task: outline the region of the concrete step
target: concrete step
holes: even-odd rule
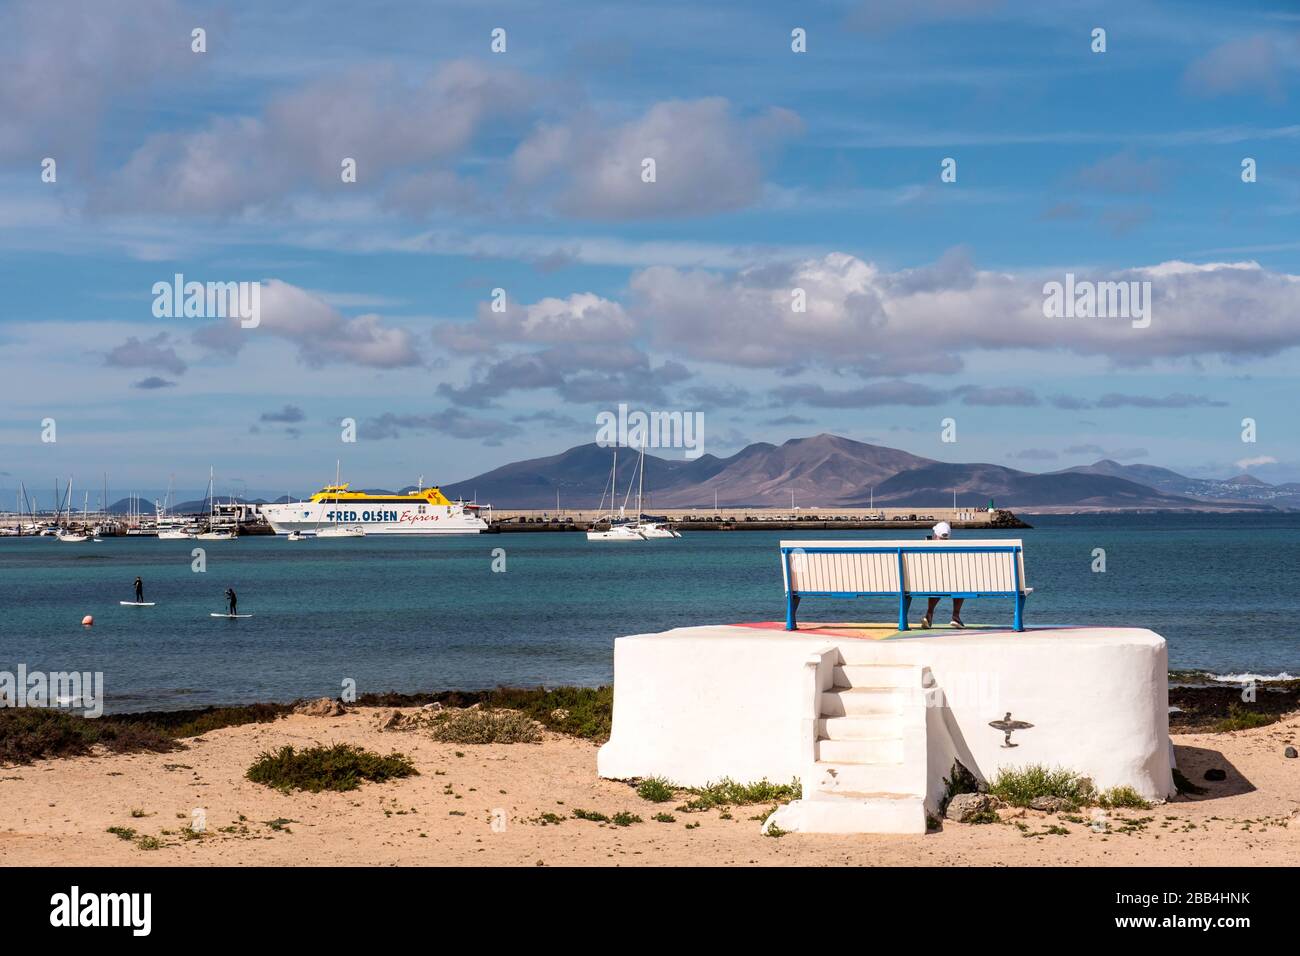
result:
[[[898,714],[871,714],[862,716],[822,717],[817,720],[817,734],[819,738],[834,740],[861,740],[898,739],[901,731],[901,724]]]
[[[874,833],[920,835],[926,833],[926,815],[923,800],[920,796],[888,793],[852,793],[832,799],[796,801],[778,808],[764,823],[764,830],[773,825],[791,832],[840,834]]]
[[[916,668],[909,666],[890,666],[851,664],[834,666],[834,686],[839,687],[862,688],[909,687],[920,686],[920,678]]]
[[[850,764],[860,764],[869,765],[902,763],[903,757],[903,742],[900,737],[877,739],[819,739],[816,745],[816,760],[821,761]]]
[[[876,714],[898,714],[911,693],[907,688],[840,688],[820,693],[819,714],[824,717],[862,716]]]
[[[837,797],[845,793],[875,793],[884,792],[919,797],[923,797],[926,787],[925,770],[907,765],[899,761],[868,763],[817,760],[813,766],[813,778],[805,788],[805,796],[813,801]]]

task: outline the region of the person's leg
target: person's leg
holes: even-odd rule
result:
[[[964,598],[953,598],[953,604],[952,621],[960,626],[964,626],[960,616],[961,609],[964,602]]]
[[[921,624],[922,628],[930,628],[934,611],[940,600],[938,597],[929,597],[927,609],[922,619]]]

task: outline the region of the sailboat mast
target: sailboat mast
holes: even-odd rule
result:
[[[638,487],[638,495],[637,522],[640,523],[644,511],[643,504],[643,491],[644,479],[645,457],[645,444],[641,449],[640,472]]]

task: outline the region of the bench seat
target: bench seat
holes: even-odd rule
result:
[[[895,597],[899,603],[899,631],[908,631],[907,615],[913,597],[1008,598],[1014,602],[1014,629],[1022,632],[1024,599],[1034,590],[1025,585],[1023,546],[1021,539],[987,539],[962,541],[781,541],[780,546],[787,606],[786,629],[794,631],[797,607],[803,596],[858,597]]]

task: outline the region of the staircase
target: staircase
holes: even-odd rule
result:
[[[925,797],[927,782],[926,724],[926,689],[934,684],[927,668],[909,665],[846,664],[838,651],[829,652],[841,662],[811,670],[817,712],[805,732],[812,756],[804,773],[802,799],[777,810],[764,825],[799,832],[924,834],[926,827]]]

